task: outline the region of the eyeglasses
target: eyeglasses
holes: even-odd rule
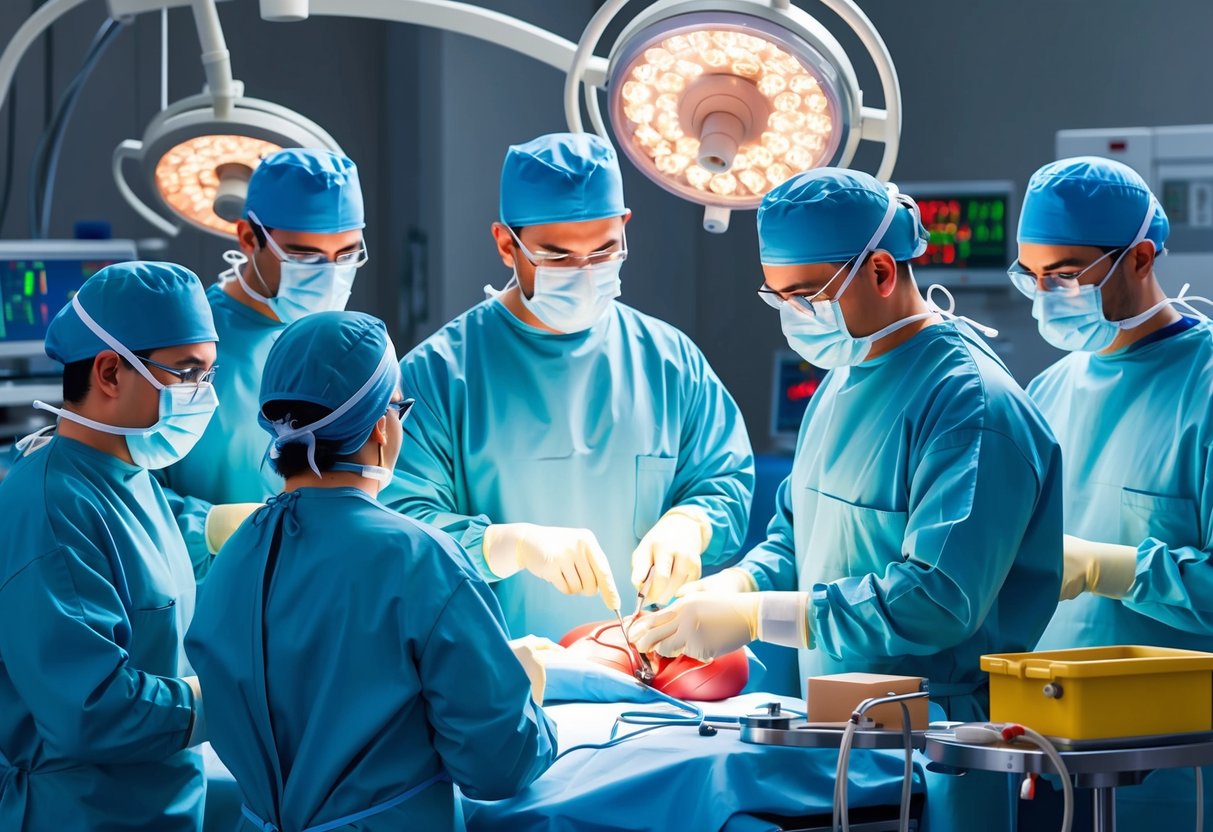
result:
[[[249,211],[249,219],[261,233],[269,247],[280,260],[284,262],[305,265],[323,265],[331,263],[342,266],[353,266],[358,269],[370,259],[364,239],[359,250],[339,254],[331,260],[322,253],[286,253],[272,236],[267,228],[259,221],[254,213]]]
[[[533,253],[521,241],[512,228],[506,226],[523,255],[535,267],[577,268],[627,260],[628,253],[626,237],[626,230],[623,231],[620,248],[607,251],[594,252],[587,255],[578,255],[566,253]]]
[[[813,292],[792,293],[782,292],[771,288],[764,282],[762,286],[756,290],[762,300],[774,309],[779,310],[787,303],[793,303],[799,311],[815,315],[816,311],[813,304],[830,286],[840,275],[852,265],[856,258],[852,257],[844,263],[840,267],[823,286],[820,290]]]
[[[180,368],[172,367],[145,357],[137,356],[145,364],[161,370],[177,378],[180,383],[191,384],[212,383],[219,365],[214,365],[209,368],[196,367]]]
[[[1081,277],[1101,262],[1125,250],[1123,249],[1114,249],[1107,252],[1077,272],[1054,273],[1038,277],[1035,273],[1027,269],[1016,260],[1008,268],[1007,273],[1014,286],[1027,297],[1032,298],[1038,290],[1049,292],[1060,292],[1071,295],[1078,291]]]
[[[402,423],[414,404],[415,400],[410,398],[397,401],[392,401],[388,403],[388,410]]]

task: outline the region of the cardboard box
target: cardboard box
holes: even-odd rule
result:
[[[914,693],[922,690],[923,678],[860,673],[845,673],[809,678],[807,682],[807,718],[810,723],[839,723],[848,721],[855,708],[866,699],[894,694]],[[900,704],[892,703],[873,708],[865,714],[882,728],[902,730],[902,712]],[[926,730],[929,722],[927,698],[906,701],[909,711],[912,730]]]

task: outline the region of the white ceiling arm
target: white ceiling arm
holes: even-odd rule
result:
[[[902,123],[902,98],[897,73],[887,46],[872,22],[853,0],[821,0],[824,4],[840,17],[858,36],[872,58],[880,78],[884,100],[884,117],[879,128],[885,144],[884,152],[876,177],[883,181],[888,181],[892,174],[899,149],[900,134]],[[869,138],[869,129],[864,129],[864,138]],[[875,116],[877,111],[865,109]],[[877,132],[875,124],[871,132]]]
[[[230,119],[236,93],[233,82],[230,58],[214,0],[193,0],[192,7],[196,27],[202,52],[201,61],[206,75],[208,92],[213,96],[215,117],[221,119]]]
[[[50,0],[35,11],[17,30],[0,56],[0,109],[2,109],[18,66],[25,53],[41,34],[64,15],[88,0]]]
[[[351,17],[404,23],[432,27],[488,41],[528,56],[563,71],[567,71],[572,62],[576,44],[534,25],[504,14],[462,2],[438,2],[434,0],[313,0],[308,4],[311,15]],[[601,71],[605,78],[605,61]]]

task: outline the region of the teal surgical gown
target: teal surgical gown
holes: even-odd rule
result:
[[[928,676],[933,694],[953,719],[982,719],[987,708],[978,657],[986,653],[1032,650],[1055,608],[1061,577],[1061,457],[1047,424],[987,345],[962,324],[931,325],[886,354],[856,366],[832,371],[810,401],[802,424],[792,475],[781,485],[767,538],[738,564],[752,573],[761,589],[811,592],[808,616],[816,647],[801,653],[802,677],[855,671]]]
[[[1138,552],[1136,576],[1124,601],[1088,594],[1061,603],[1040,643],[1040,650],[1135,643],[1213,652],[1213,437],[1213,325],[1206,321],[1175,335],[1108,354],[1071,353],[1036,378],[1027,388],[1056,433],[1064,454],[1065,532],[1085,539],[1134,546]],[[1184,827],[1193,819],[1193,778],[1189,770],[1153,774],[1142,785],[1118,790],[1120,827],[1128,830]],[[1206,813],[1213,804],[1213,769],[1205,768]]]
[[[282,480],[264,459],[270,439],[256,421],[263,368],[270,348],[286,326],[241,303],[223,291],[221,282],[208,287],[207,293],[219,339],[214,383],[220,404],[201,439],[185,458],[164,470],[160,481],[183,499],[192,498],[192,512],[184,511],[182,525],[188,541],[192,529],[201,529],[211,504],[242,502],[260,502],[282,490]]]
[[[205,788],[200,753],[186,748],[194,717],[194,696],[180,676],[183,664],[182,639],[194,607],[195,592],[190,560],[161,488],[147,471],[73,440],[59,436],[21,458],[0,485],[0,675],[0,828],[9,832],[56,830],[194,832],[201,829]]]
[[[932,696],[954,721],[986,720],[988,699],[978,658],[985,653],[1023,651],[1033,648],[1056,606],[1062,570],[1061,455],[1047,424],[989,347],[964,324],[931,325],[893,350],[861,365],[833,370],[807,405],[791,475],[780,487],[767,538],[739,564],[753,574],[760,589],[810,592],[808,617],[816,647],[800,653],[801,677],[857,671],[928,677]],[[928,828],[935,831],[990,828],[990,817],[1008,817],[1012,808],[1005,776],[972,772],[963,778],[928,775]]]
[[[710,519],[713,537],[703,556],[706,571],[736,553],[747,527],[753,483],[753,457],[741,413],[697,347],[675,328],[618,303],[589,331],[571,334],[551,334],[521,323],[499,300],[488,300],[466,312],[408,354],[401,363],[404,396],[415,398],[394,483],[383,500],[406,515],[442,528],[463,545],[488,580],[497,581],[484,562],[481,539],[489,523],[524,523],[592,529],[604,549],[621,590],[628,590],[633,549],[663,514],[674,505],[698,505]],[[604,617],[602,599],[565,595],[527,572],[494,584],[512,634],[534,633],[556,639],[576,625]]]
[[[358,830],[456,830],[454,782],[470,798],[497,799],[515,794],[547,768],[555,754],[555,728],[531,699],[528,679],[509,647],[499,605],[469,559],[446,535],[400,516],[357,488],[306,488],[274,498],[226,542],[200,595],[198,611],[185,646],[202,684],[213,746],[235,777],[250,812],[284,830],[300,830],[346,818],[421,786],[413,798],[360,822]]]

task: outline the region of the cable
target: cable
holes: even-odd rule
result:
[[[1196,799],[1195,805],[1196,823],[1196,827],[1197,832],[1203,832],[1204,799],[1203,790],[1203,773],[1201,767],[1194,767],[1195,777]]]
[[[9,203],[11,198],[15,155],[16,121],[17,97],[19,93],[15,84],[11,89],[7,99],[8,106],[6,136],[6,150],[3,177],[3,185],[0,191],[0,237],[2,237]]]
[[[849,766],[854,738],[863,715],[858,708],[852,715],[844,731],[839,750],[839,756],[836,770],[832,827],[835,832],[849,832],[849,809],[848,802]],[[911,718],[906,701],[900,699],[897,703],[902,709],[902,735],[905,752],[903,776],[898,825],[899,832],[908,832],[909,828],[913,773],[913,742]]]
[[[66,128],[85,83],[107,48],[124,24],[108,17],[99,28],[76,75],[65,89],[53,117],[40,139],[35,152],[29,191],[29,202],[31,237],[44,238],[49,230],[54,183]]]

